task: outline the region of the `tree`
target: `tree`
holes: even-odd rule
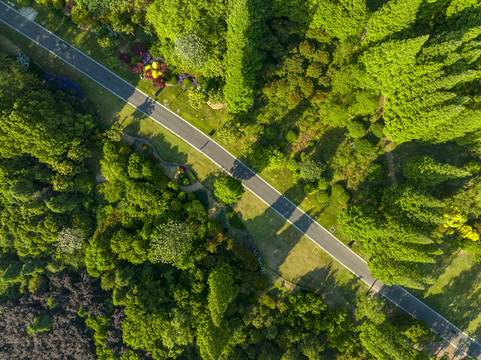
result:
[[[238,201],[241,197],[245,191],[240,180],[234,178],[230,176],[224,176],[224,177],[217,179],[214,184],[215,189],[214,193],[220,200],[226,204],[234,203]]]
[[[195,236],[191,228],[185,223],[178,223],[170,221],[156,227],[151,236],[151,249],[149,255],[149,260],[154,263],[161,262],[173,265],[182,268],[186,268],[192,265],[192,260],[190,257],[192,253],[193,242]]]
[[[263,58],[258,49],[259,43],[262,37],[263,22],[266,15],[265,2],[261,0],[232,0],[230,3],[230,11],[227,20],[227,51],[225,59],[226,67],[226,84],[224,88],[224,93],[227,109],[233,113],[238,113],[247,112],[252,106],[254,102],[255,92],[256,78],[262,67],[262,62]]]
[[[317,180],[322,178],[322,174],[325,168],[324,164],[321,163],[316,157],[312,156],[306,156],[300,161],[302,162],[297,163],[297,167],[300,177],[305,180],[309,182],[313,182]]]
[[[356,139],[362,137],[367,134],[365,133],[367,132],[366,128],[365,123],[357,120],[353,120],[347,125],[347,129],[348,131],[350,136]]]
[[[403,174],[411,181],[415,184],[422,187],[431,186],[435,186],[448,180],[464,178],[472,175],[469,171],[448,164],[437,162],[433,158],[426,156],[416,156],[409,159],[403,169]]]
[[[349,1],[342,0],[335,3],[330,0],[323,0],[318,2],[317,8],[310,26],[314,28],[318,27],[326,30],[331,35],[343,41],[349,40],[354,41],[358,40],[369,17],[369,10],[367,9],[366,2],[361,0]]]
[[[423,0],[390,0],[383,5],[380,9],[373,13],[368,22],[368,39],[373,42],[376,42],[385,38],[395,33],[405,29],[412,25],[416,19],[416,15]]]
[[[237,297],[238,289],[234,282],[233,271],[231,267],[227,263],[221,262],[216,265],[209,275],[207,282],[209,286],[208,305],[213,323],[217,326],[221,326],[222,317],[228,306]]]

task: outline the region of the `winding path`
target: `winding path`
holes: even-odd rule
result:
[[[139,110],[156,122],[188,143],[233,176],[242,180],[245,187],[345,267],[357,276],[369,286],[414,317],[427,322],[432,329],[450,343],[473,358],[481,359],[481,345],[411,294],[399,286],[388,286],[372,277],[366,262],[319,224],[212,139],[169,110],[74,47],[62,48],[56,45],[59,38],[39,25],[24,18],[17,11],[0,1],[0,21],[12,28],[53,54],[120,98]]]

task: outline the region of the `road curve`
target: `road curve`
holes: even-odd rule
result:
[[[39,45],[123,100],[127,102],[148,116],[154,121],[178,136],[233,176],[241,180],[244,186],[275,211],[370,287],[378,292],[412,316],[429,324],[432,330],[470,357],[481,360],[481,345],[418,299],[399,286],[388,286],[372,277],[366,262],[319,224],[276,190],[230,153],[208,136],[156,101],[72,46],[65,48],[57,46],[58,37],[34,22],[28,20],[6,4],[0,0],[0,21],[12,28]]]

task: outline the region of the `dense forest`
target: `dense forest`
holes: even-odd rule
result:
[[[113,69],[123,62],[162,89],[166,83],[187,85],[193,109],[206,102],[225,103],[228,114],[215,136],[226,147],[236,143],[243,159],[258,172],[278,172],[322,206],[335,198],[341,210],[338,218],[342,233],[358,243],[374,276],[385,282],[422,290],[435,280],[428,269],[443,256],[465,250],[481,261],[481,206],[481,99],[479,94],[481,59],[481,4],[476,0],[226,0],[76,0],[36,0],[54,11],[67,9],[72,22],[97,32],[100,46],[110,56]],[[354,312],[329,308],[317,293],[280,294],[270,288],[254,254],[226,235],[220,224],[209,218],[206,207],[192,194],[186,194],[145,156],[103,135],[99,125],[82,106],[80,89],[60,86],[4,55],[0,56],[0,249],[0,332],[0,357],[68,358],[133,359],[321,359],[329,356],[341,359],[424,359],[428,356],[412,347],[431,336],[423,323],[385,315],[377,298],[359,299]],[[237,202],[243,190],[230,176],[217,181],[215,195],[221,203]],[[392,142],[406,149],[394,178],[385,159],[386,145]],[[119,36],[135,43],[131,54],[117,54],[115,42]],[[95,181],[95,154],[99,154],[103,181]],[[148,56],[155,61],[144,67],[142,61]],[[141,32],[148,39],[139,44],[137,34]]]
[[[139,1],[116,0],[112,1],[79,0],[72,11],[72,20],[94,27],[104,26],[130,39],[140,29],[151,36],[143,43],[154,57],[163,58],[170,74],[185,73],[196,79],[197,86],[188,89],[192,104],[204,101],[225,102],[229,116],[216,135],[227,147],[234,142],[241,147],[241,157],[257,171],[279,172],[288,177],[291,185],[303,187],[305,196],[315,196],[321,207],[334,195],[340,206],[348,205],[338,217],[343,233],[359,243],[363,252],[369,256],[369,266],[375,276],[387,283],[421,289],[434,280],[425,265],[435,263],[438,256],[462,249],[481,257],[478,196],[479,190],[481,109],[478,91],[481,48],[481,4],[472,0],[408,0],[372,1],[361,0],[221,1],[191,1],[171,0]],[[389,142],[419,146],[419,151],[407,153],[400,164],[402,176],[391,182],[387,175],[388,165],[384,159],[385,145]],[[427,154],[421,146],[430,146]]]
[[[330,309],[315,292],[299,292],[283,295],[269,286],[255,255],[224,234],[220,224],[208,218],[206,209],[194,195],[181,191],[176,181],[170,181],[153,162],[124,144],[112,141],[102,134],[90,115],[86,114],[75,91],[59,91],[59,85],[43,81],[7,56],[1,55],[0,92],[2,115],[0,121],[1,216],[0,307],[0,357],[14,359],[94,359],[320,359],[327,354],[347,359],[396,357],[405,359],[426,358],[424,354],[414,349],[412,343],[421,343],[430,337],[430,329],[406,316],[388,319],[377,298],[360,298],[354,315],[343,308]],[[232,201],[241,195],[235,179],[228,177],[217,180],[216,192],[221,200]],[[95,151],[101,154],[101,171],[106,181],[96,183],[90,158]]]

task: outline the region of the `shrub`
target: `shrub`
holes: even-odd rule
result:
[[[131,62],[131,58],[130,54],[126,53],[122,53],[118,55],[120,56],[118,57],[121,62],[126,64],[130,64]]]
[[[345,190],[343,186],[339,183],[336,183],[332,188],[332,193],[334,196],[338,196],[343,193],[345,192]]]
[[[282,140],[278,142],[277,146],[280,148],[284,148],[287,144],[288,143],[284,140]]]
[[[108,37],[98,38],[98,42],[100,46],[104,49],[110,49],[116,46],[115,45],[114,41],[111,38],[107,36]]]
[[[186,77],[182,82],[182,86],[185,88],[189,88],[191,87],[193,82],[191,78],[190,77]]]
[[[343,205],[347,204],[350,199],[350,194],[347,192],[345,191],[343,192],[337,196],[337,202],[342,205]]]
[[[191,182],[188,176],[184,176],[182,179],[182,184],[183,186],[187,186],[191,184]]]
[[[317,201],[322,204],[324,204],[328,202],[329,200],[329,195],[327,191],[320,191],[317,195]]]
[[[370,130],[375,136],[379,138],[383,137],[384,133],[383,132],[384,127],[382,123],[380,122],[376,122],[371,125]]]
[[[22,6],[24,7],[29,6],[32,4],[33,0],[18,0],[18,3]]]
[[[297,161],[294,159],[290,159],[287,164],[287,168],[292,171],[297,171]]]
[[[297,133],[299,132],[294,129],[290,129],[286,134],[285,136],[285,140],[288,142],[293,142],[297,140],[299,134]]]
[[[172,75],[171,79],[167,82],[171,85],[174,86],[176,86],[178,81],[177,76],[173,75]]]
[[[318,188],[319,190],[324,191],[328,189],[330,184],[328,180],[324,178],[320,178],[318,182]]]
[[[144,54],[145,50],[144,46],[140,43],[134,43],[131,48],[133,55],[138,57],[141,58]]]
[[[316,192],[317,191],[317,187],[316,187],[315,183],[307,183],[304,187],[304,191],[306,195],[310,195]]]
[[[208,94],[210,103],[215,104],[220,104],[224,103],[224,96],[223,92],[221,88],[217,88],[219,89],[211,89]]]
[[[264,132],[264,139],[269,142],[275,141],[277,139],[279,132],[279,130],[277,126],[273,125],[265,125]]]
[[[365,123],[361,121],[356,120],[352,120],[347,126],[347,129],[349,133],[350,136],[356,139],[362,137],[366,134],[366,130]]]
[[[81,9],[77,6],[73,7],[73,8],[71,12],[71,20],[76,24],[80,25],[88,23],[90,19],[89,16],[88,12],[82,9]],[[100,37],[100,33],[99,31],[99,35]]]
[[[355,141],[355,145],[358,152],[364,155],[368,155],[374,153],[376,150],[376,145],[372,143],[373,142],[368,139],[364,138],[362,139],[358,139]]]
[[[307,146],[311,148],[315,147],[316,143],[314,140],[310,140],[307,144]]]
[[[385,170],[383,166],[377,162],[374,162],[369,165],[367,169],[368,179],[375,182],[380,181],[384,178],[385,174]]]
[[[207,100],[207,96],[205,93],[194,88],[190,88],[192,89],[189,89],[188,94],[190,102],[192,108],[196,109],[200,109],[202,106]]]

